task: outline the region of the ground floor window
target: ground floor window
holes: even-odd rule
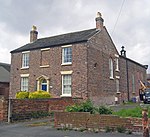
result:
[[[62,95],[67,96],[71,96],[71,75],[69,74],[65,75],[62,75]]]
[[[28,77],[21,77],[21,91],[28,91]]]
[[[116,79],[116,87],[117,93],[121,92],[119,90],[119,79]]]

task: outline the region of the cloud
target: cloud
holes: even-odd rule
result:
[[[149,9],[150,1],[148,0],[143,0],[129,1],[125,0],[117,25],[116,20],[121,7],[122,1],[118,0],[113,1],[107,0],[72,0],[74,1],[66,0],[31,0],[27,0],[23,1],[19,0],[0,0],[0,7],[1,10],[0,15],[0,48],[4,52],[0,54],[6,54],[10,57],[9,51],[21,46],[29,42],[29,32],[32,26],[32,25],[36,25],[38,29],[39,33],[39,37],[45,37],[63,33],[70,32],[87,29],[95,27],[95,20],[96,12],[99,11],[101,12],[104,19],[104,23],[114,42],[119,52],[122,45],[126,47],[128,57],[135,60],[140,63],[146,64],[150,64],[148,57],[150,53],[150,48],[149,44],[150,42],[149,38],[150,30],[149,23],[150,25],[150,7]],[[2,56],[0,56],[0,61],[5,61],[9,62],[10,59],[5,58]],[[115,29],[114,27],[115,23],[116,25]]]

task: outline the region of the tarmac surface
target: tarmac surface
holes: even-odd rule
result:
[[[26,122],[10,123],[12,124],[4,123],[0,123],[0,137],[140,137],[143,135],[141,134],[131,134],[131,135],[124,133],[111,132],[107,133],[103,132],[95,133],[87,131],[82,132],[78,131],[76,131],[70,130],[72,131],[66,130],[58,130],[52,127],[54,126],[49,124],[44,125],[44,123],[49,123],[49,119],[43,119],[41,120],[35,120]]]

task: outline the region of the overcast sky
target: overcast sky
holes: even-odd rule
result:
[[[104,24],[106,27],[109,33],[119,52],[121,51],[121,46],[125,46],[127,53],[127,57],[136,61],[142,64],[148,64],[150,67],[150,4],[150,0],[0,0],[0,62],[10,63],[11,58],[10,51],[15,49],[29,42],[29,33],[32,27],[32,25],[36,25],[39,33],[38,38],[46,37],[64,33],[72,32],[86,29],[95,28],[95,18],[98,11],[102,13],[102,16],[104,20]],[[117,23],[116,23],[122,4],[123,4],[122,10]],[[148,72],[150,73],[150,68]]]

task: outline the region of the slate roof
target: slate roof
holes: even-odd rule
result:
[[[92,29],[81,31],[69,33],[55,36],[44,38],[38,39],[34,42],[33,43],[29,43],[23,46],[12,51],[10,52],[13,53],[25,51],[38,49],[52,47],[65,45],[70,44],[84,42],[88,41],[89,38],[98,32],[98,29],[97,31],[95,27],[94,29]]]
[[[134,63],[146,69],[148,68],[148,65],[143,65],[133,60],[128,58],[121,55],[119,55],[119,57],[124,58],[124,59]]]
[[[0,63],[0,82],[9,82],[10,80],[10,64]]]

